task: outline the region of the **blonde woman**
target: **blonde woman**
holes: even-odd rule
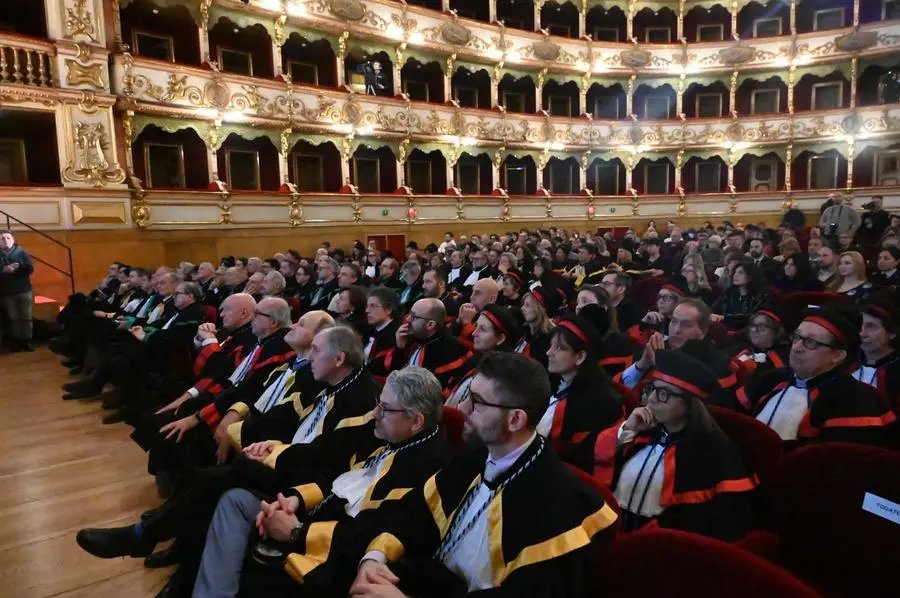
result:
[[[709,305],[714,299],[714,294],[710,285],[702,256],[698,253],[692,253],[684,256],[683,264],[681,273],[685,280],[687,289],[687,296],[698,298],[702,300]]]
[[[859,252],[853,251],[848,251],[840,254],[838,265],[838,275],[840,279],[840,284],[837,289],[837,293],[848,297],[858,304],[865,302],[871,293],[873,286],[867,279],[865,260]]]

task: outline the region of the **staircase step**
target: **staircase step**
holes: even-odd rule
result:
[[[56,315],[62,310],[62,307],[58,301],[52,298],[40,295],[35,295],[34,298],[33,317],[40,320],[53,321],[56,319]]]

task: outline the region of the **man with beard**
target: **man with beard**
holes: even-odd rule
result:
[[[447,314],[448,320],[457,318],[459,312],[458,293],[454,292],[449,292],[446,277],[441,269],[432,269],[425,272],[422,281],[422,288],[425,298],[435,298],[441,300],[445,307]]]
[[[431,299],[421,299],[414,304],[408,316],[408,322],[399,327],[396,334],[396,348],[391,363],[392,369],[399,369],[406,365],[416,365],[427,369],[434,373],[445,389],[454,373],[465,361],[467,350],[457,339],[450,335],[446,328],[446,312],[442,301]]]
[[[450,460],[453,452],[439,427],[443,400],[440,383],[424,368],[409,367],[390,373],[373,413],[374,423],[367,426],[374,432],[377,447],[353,447],[330,439],[326,450],[327,462],[317,463],[315,468],[296,472],[289,488],[269,502],[261,502],[257,494],[246,489],[229,490],[220,500],[209,529],[193,596],[199,598],[226,596],[243,595],[346,595],[364,546],[354,546],[354,539],[366,523],[366,516],[385,503],[396,500],[411,488],[422,483]],[[256,559],[263,555],[283,566],[287,576],[270,566],[241,567],[249,540],[254,536],[254,527],[262,538],[253,549]]]
[[[488,258],[486,252],[479,250],[471,254],[472,267],[471,271],[463,282],[463,290],[470,293],[470,290],[478,280],[491,277],[491,271],[487,268]]]
[[[499,590],[505,595],[521,597],[565,596],[575,598],[592,595],[590,566],[600,539],[615,532],[616,513],[601,498],[573,477],[534,428],[548,405],[550,389],[548,374],[523,355],[491,352],[482,360],[461,408],[465,416],[465,436],[484,445],[455,461],[414,489],[373,525],[367,552],[362,560],[350,595],[372,596],[459,596],[476,591]]]
[[[399,293],[406,286],[403,280],[401,280],[399,272],[399,265],[396,259],[391,258],[387,258],[382,261],[380,268],[380,284]]]
[[[479,280],[472,286],[470,302],[462,304],[459,308],[457,317],[451,328],[452,333],[465,347],[470,348],[472,344],[472,335],[475,325],[474,323],[479,313],[488,305],[496,303],[500,293],[500,286],[491,278],[484,278]]]

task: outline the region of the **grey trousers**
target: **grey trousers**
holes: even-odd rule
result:
[[[206,541],[192,596],[196,598],[223,598],[236,596],[239,589],[241,570],[250,536],[254,530],[256,517],[260,510],[260,499],[248,490],[242,489],[231,489],[224,494],[219,501],[207,533]]]
[[[18,341],[31,341],[32,337],[32,323],[33,291],[0,297],[0,304],[8,316],[11,323],[11,329],[10,331],[12,338]]]

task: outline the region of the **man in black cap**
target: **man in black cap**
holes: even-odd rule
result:
[[[642,405],[633,411],[619,429],[612,487],[623,513],[623,529],[632,531],[652,522],[661,527],[693,532],[728,541],[739,539],[752,527],[753,513],[750,496],[757,484],[756,476],[747,471],[738,448],[716,425],[704,405],[718,389],[717,377],[700,361],[680,351],[663,350],[656,354],[655,366],[648,374],[642,393]]]
[[[860,342],[859,330],[847,319],[834,311],[822,308],[805,312],[803,319],[791,338],[790,367],[777,369],[751,381],[743,390],[747,405],[753,409],[757,419],[775,430],[783,440],[792,444],[805,444],[829,441],[853,442],[874,445],[885,445],[896,418],[879,397],[875,389],[853,378],[847,370],[847,360],[856,356]]]
[[[788,360],[790,349],[786,331],[790,329],[785,320],[786,316],[782,314],[780,310],[774,307],[765,307],[755,312],[750,318],[747,329],[747,340],[730,348],[729,354],[733,355],[732,360],[737,369],[745,371],[748,376],[757,376],[776,368],[784,367]],[[738,400],[746,400],[739,389],[738,394]]]

